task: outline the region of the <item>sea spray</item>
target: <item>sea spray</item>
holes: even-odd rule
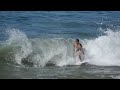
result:
[[[3,57],[2,58],[6,57],[7,54],[9,51],[14,60],[17,64],[32,64],[32,66],[38,67],[45,66],[49,63],[50,63],[57,66],[77,65],[80,65],[79,60],[76,63],[76,61],[73,57],[73,43],[74,39],[54,38],[37,38],[29,39],[25,33],[18,29],[9,29],[8,31],[7,29],[8,39],[4,44],[2,44],[6,46],[1,46],[1,55],[4,54]],[[81,44],[82,42],[84,49],[85,47],[85,60],[89,62],[88,63],[93,65],[108,66],[120,66],[120,32],[118,31],[113,31],[109,29],[108,28],[105,32],[104,30],[104,34],[97,37],[98,38],[90,39],[82,39],[82,41],[79,37]],[[4,50],[4,53],[3,52]],[[6,55],[5,54],[6,52]]]
[[[7,30],[7,33],[9,37],[8,36],[8,40],[6,40],[7,47],[8,46],[12,46],[13,48],[12,53],[14,58],[12,58],[17,64],[21,64],[23,62],[27,62],[27,64],[28,64],[32,63],[34,67],[35,66],[37,67],[44,66],[48,63],[53,63],[54,65],[61,66],[72,64],[74,65],[74,63],[71,63],[75,60],[71,59],[73,54],[72,49],[73,51],[72,47],[72,43],[71,45],[72,42],[68,42],[70,41],[63,39],[65,38],[58,38],[44,39],[36,38],[32,39],[28,39],[27,35],[23,32],[18,29],[11,29]]]
[[[96,65],[109,66],[120,66],[120,33],[119,31],[115,32],[111,31],[113,30],[107,29],[108,30],[104,32],[105,35],[100,36],[92,40],[86,40],[85,47],[87,51],[87,60],[88,58],[90,62],[88,63]]]
[[[14,58],[17,64],[21,64],[21,60],[24,58],[25,58],[32,52],[32,48],[31,44],[29,40],[25,34],[22,32],[18,30],[20,29],[11,29],[7,30],[7,32],[8,36],[9,34],[9,39],[7,41],[7,45],[13,45],[14,47],[19,47],[19,49],[17,48],[17,49],[14,53]]]

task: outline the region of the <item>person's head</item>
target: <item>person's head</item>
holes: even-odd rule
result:
[[[77,39],[74,41],[78,44],[79,43],[79,39]]]

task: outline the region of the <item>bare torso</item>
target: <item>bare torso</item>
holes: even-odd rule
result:
[[[75,52],[80,51],[82,51],[82,46],[79,42],[78,44],[74,43],[73,47],[75,48]]]
[[[79,57],[79,58],[82,62],[82,56],[84,53],[83,47],[82,47],[81,43],[74,43],[73,45],[74,51],[74,55],[80,56]]]

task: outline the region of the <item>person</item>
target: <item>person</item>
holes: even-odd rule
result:
[[[82,45],[79,41],[79,39],[76,39],[74,43],[73,44],[73,50],[74,48],[73,53],[74,57],[77,57],[81,60],[79,61],[83,61],[84,57],[83,59],[84,55],[84,50]]]

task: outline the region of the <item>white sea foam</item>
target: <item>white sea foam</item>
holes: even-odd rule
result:
[[[56,65],[57,66],[74,65],[78,65],[82,64],[74,59],[73,58],[73,49],[72,45],[73,41],[72,39],[57,38],[41,39],[40,38],[28,39],[27,35],[19,30],[17,29],[11,29],[13,30],[8,30],[7,32],[9,36],[9,38],[7,41],[7,45],[19,46],[18,47],[20,48],[16,50],[15,49],[14,58],[16,62],[16,63],[21,64],[22,60],[26,58],[29,59],[28,61],[33,63],[35,67],[36,66],[44,66],[48,63],[51,63]],[[84,47],[86,51],[85,61],[86,60],[87,60],[89,64],[105,66],[120,66],[120,31],[114,32],[112,30],[108,30],[105,32],[105,35],[100,36],[94,39],[88,40],[90,39],[80,40]]]

